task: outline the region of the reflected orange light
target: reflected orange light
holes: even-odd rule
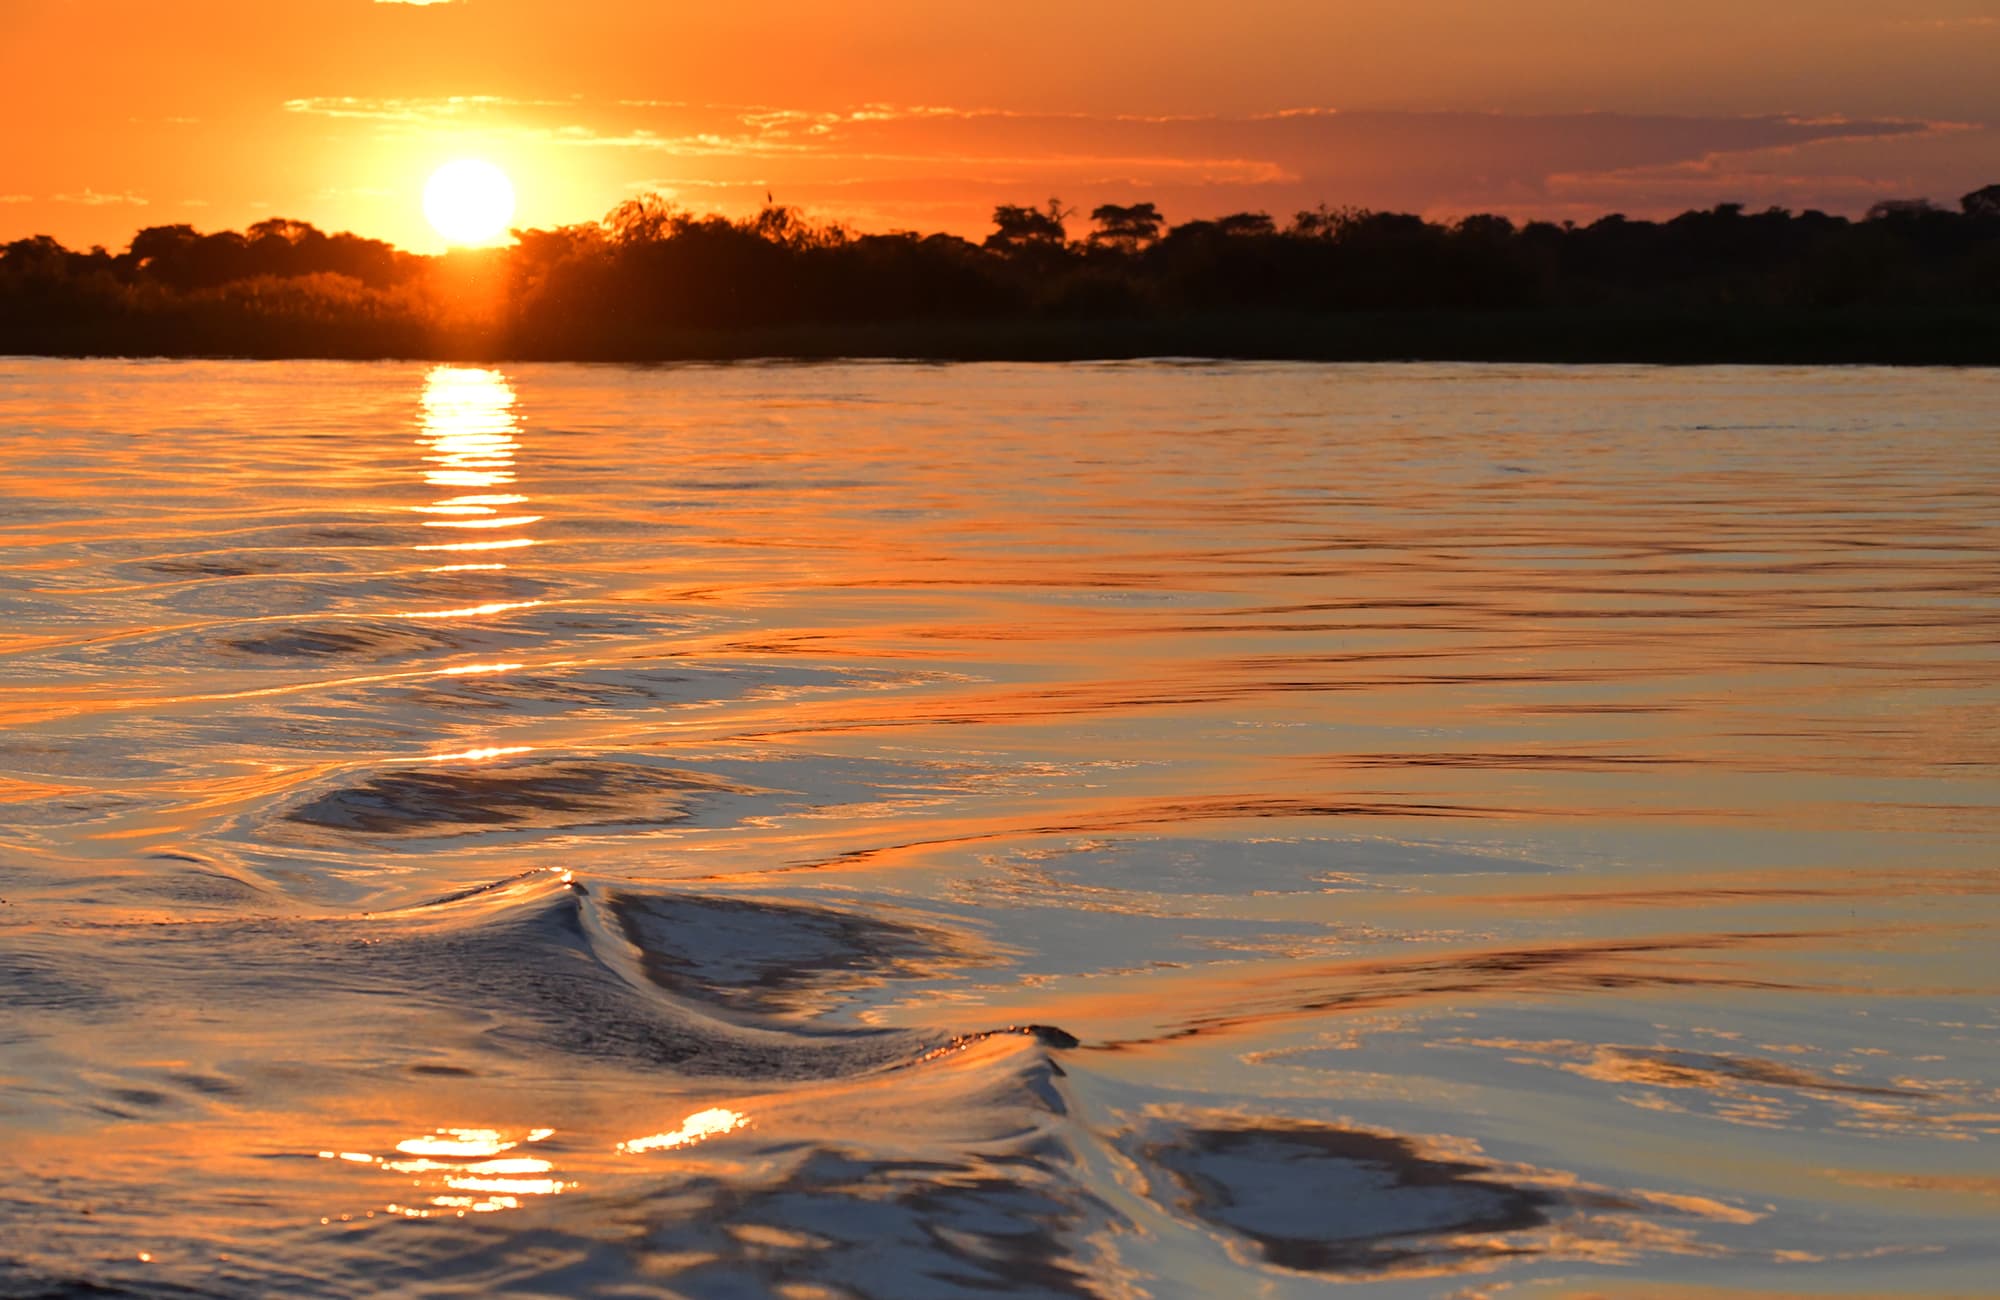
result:
[[[521,669],[524,665],[518,662],[500,662],[496,663],[477,663],[445,668],[441,670],[441,675],[456,676],[500,673]]]
[[[523,526],[540,521],[544,517],[537,515],[522,515],[499,518],[425,520],[422,526],[436,528],[459,528],[478,529]]]
[[[562,1180],[492,1177],[447,1177],[444,1181],[447,1186],[457,1190],[529,1195],[554,1195],[566,1190],[571,1184]]]
[[[491,602],[481,605],[442,610],[405,612],[396,616],[411,619],[437,619],[482,616],[517,609],[534,607],[545,603],[538,600],[514,602]]]
[[[489,473],[460,470],[428,471],[425,476],[426,482],[439,487],[474,487],[493,486],[512,481],[513,477],[510,473]]]
[[[409,1155],[478,1157],[497,1155],[518,1145],[516,1141],[506,1140],[499,1131],[488,1129],[442,1129],[429,1136],[407,1139],[397,1143],[396,1150]]]
[[[501,1196],[482,1199],[468,1196],[441,1195],[430,1198],[430,1204],[437,1207],[479,1213],[518,1208],[520,1204],[518,1198],[511,1196]]]
[[[396,1143],[396,1151],[407,1158],[378,1157],[364,1153],[319,1151],[320,1158],[366,1164],[395,1175],[415,1175],[410,1181],[421,1189],[428,1179],[437,1193],[427,1197],[423,1208],[391,1202],[382,1208],[388,1214],[425,1219],[445,1212],[459,1216],[519,1208],[524,1197],[559,1194],[576,1185],[572,1180],[539,1176],[552,1173],[554,1162],[539,1157],[503,1154],[554,1135],[553,1128],[538,1128],[516,1138],[493,1128],[444,1128]]]
[[[409,1173],[428,1172],[450,1172],[455,1174],[506,1175],[544,1173],[553,1167],[549,1161],[531,1157],[506,1157],[475,1161],[469,1165],[420,1157],[409,1160],[384,1160],[380,1162],[382,1168],[395,1172]]]
[[[535,539],[520,538],[490,541],[422,545],[412,548],[418,551],[484,551],[522,548],[535,545]]]
[[[677,1148],[737,1130],[748,1126],[748,1118],[738,1111],[717,1107],[690,1114],[676,1130],[618,1143],[621,1152],[634,1153]]]
[[[496,488],[514,482],[513,463],[519,445],[516,439],[515,395],[504,376],[496,370],[439,365],[428,373],[422,398],[422,444],[427,451],[425,481],[434,487],[450,489]],[[522,504],[528,499],[516,493],[472,493],[448,497],[418,511],[435,514],[493,515],[491,507]],[[534,517],[511,520],[479,520],[480,525],[498,527],[509,523],[534,522]],[[425,521],[435,526],[450,526],[453,521]]]
[[[478,748],[453,753],[430,755],[425,756],[421,761],[430,762],[457,761],[479,761],[497,757],[531,752],[531,746],[506,746]],[[539,1140],[532,1137],[528,1140]]]

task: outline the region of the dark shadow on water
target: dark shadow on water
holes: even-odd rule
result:
[[[425,837],[462,835],[490,829],[526,829],[618,825],[660,825],[686,819],[692,806],[708,795],[749,793],[748,789],[709,774],[602,760],[560,760],[503,767],[386,772],[355,785],[330,791],[285,812],[284,820],[307,826],[381,837]]]
[[[609,905],[626,938],[640,951],[645,975],[666,990],[738,1010],[763,1014],[798,1013],[819,1007],[840,993],[878,985],[889,979],[935,978],[951,966],[969,964],[976,957],[961,938],[936,928],[825,908],[744,898],[614,893]]]
[[[342,622],[312,621],[256,627],[217,638],[219,647],[229,652],[271,658],[349,658],[364,661],[391,660],[453,648],[455,640],[445,632],[413,624],[355,620]]]
[[[1271,1122],[1237,1127],[1190,1128],[1142,1147],[1145,1158],[1169,1172],[1183,1193],[1182,1206],[1189,1213],[1249,1240],[1268,1263],[1296,1271],[1349,1274],[1391,1271],[1414,1262],[1440,1267],[1520,1251],[1489,1237],[1545,1227],[1565,1201],[1551,1191],[1503,1182],[1489,1166],[1427,1156],[1409,1139],[1357,1130]],[[1490,1239],[1467,1240],[1474,1233]]]

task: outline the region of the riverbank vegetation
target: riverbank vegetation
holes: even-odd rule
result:
[[[70,250],[46,235],[0,245],[0,353],[634,360],[760,356],[1050,359],[1158,355],[1277,358],[2000,363],[2000,186],[1987,186],[1948,209],[1920,201],[1881,203],[1863,219],[1724,205],[1656,222],[1611,215],[1588,224],[1518,223],[1488,214],[1445,223],[1403,214],[1321,206],[1282,223],[1260,212],[1170,225],[1151,203],[1100,206],[1084,217],[1058,203],[1001,206],[983,243],[943,234],[859,234],[773,203],[746,220],[694,214],[652,196],[626,201],[597,223],[516,231],[510,246],[427,257],[283,218],[207,235],[182,224],[143,229],[123,252]]]

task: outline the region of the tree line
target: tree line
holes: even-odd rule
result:
[[[71,250],[45,235],[0,245],[0,350],[14,352],[628,359],[737,355],[1106,356],[1178,351],[1209,355],[1977,361],[2000,362],[2000,184],[1967,194],[1955,209],[1915,200],[1880,203],[1863,218],[1725,204],[1656,222],[1610,215],[1589,223],[1517,222],[1488,214],[1443,223],[1408,214],[1319,206],[1282,223],[1260,211],[1170,225],[1153,202],[1099,205],[1085,217],[1060,203],[999,205],[983,241],[906,231],[861,234],[773,202],[743,220],[693,213],[651,194],[622,203],[597,222],[515,232],[511,246],[430,257],[282,218],[206,235],[185,224],[144,228],[122,253]]]

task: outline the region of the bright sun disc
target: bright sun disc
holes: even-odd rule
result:
[[[423,196],[424,212],[434,228],[448,243],[474,245],[490,242],[506,231],[515,211],[515,191],[505,174],[496,165],[480,160],[458,160],[443,165],[428,179]]]

